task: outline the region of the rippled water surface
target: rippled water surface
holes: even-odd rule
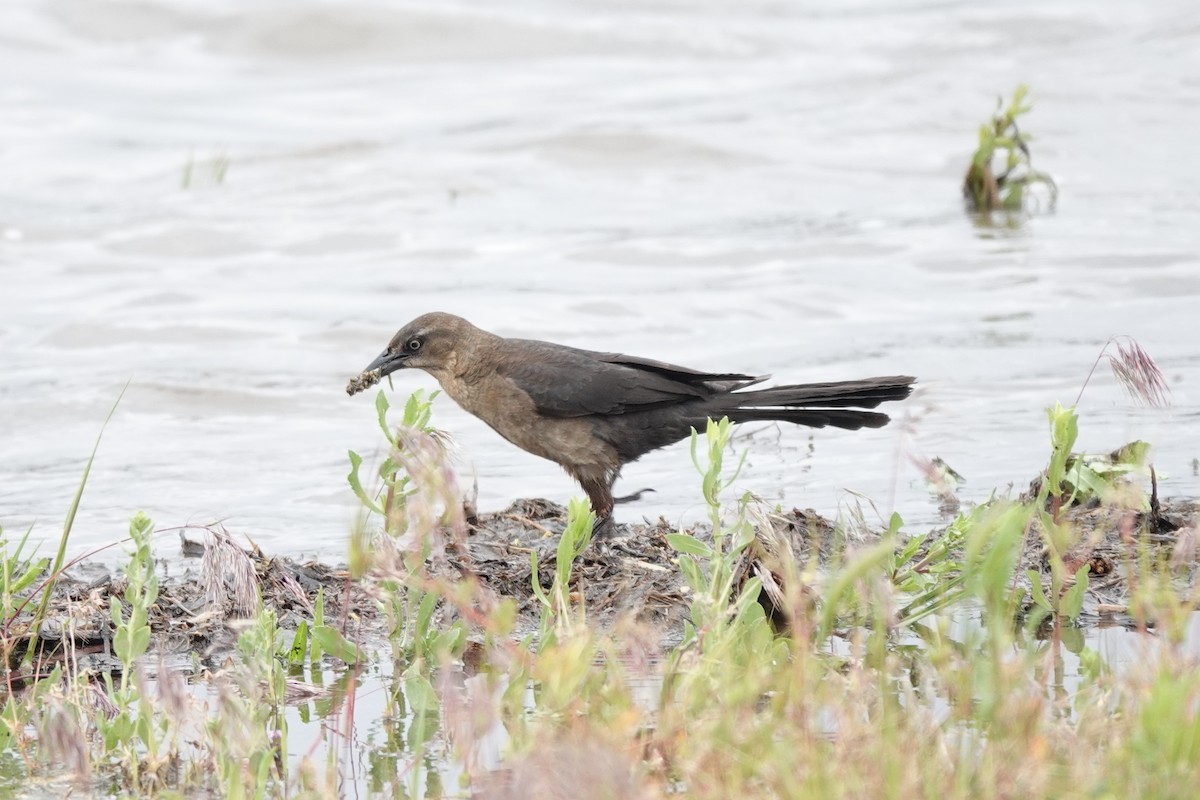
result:
[[[0,524],[54,537],[102,419],[127,380],[133,380],[103,441],[75,530],[79,549],[117,539],[132,511],[144,507],[161,526],[220,519],[275,551],[341,554],[355,505],[345,483],[347,448],[373,453],[378,443],[370,397],[347,398],[342,388],[405,321],[426,310],[452,310],[495,332],[804,381],[911,372],[924,386],[909,423],[867,433],[760,429],[739,487],[832,515],[860,491],[919,526],[937,521],[937,508],[907,456],[941,456],[966,477],[965,499],[1032,478],[1047,456],[1045,405],[1071,401],[1108,336],[1132,333],[1161,364],[1175,393],[1170,411],[1137,410],[1102,369],[1083,398],[1081,445],[1100,451],[1139,437],[1154,442],[1164,493],[1198,495],[1200,340],[1200,164],[1193,141],[1200,126],[1200,8],[1193,3],[737,2],[413,2],[8,0],[0,42],[5,74],[0,91]],[[1019,225],[980,225],[962,212],[958,185],[980,123],[1019,81],[1034,88],[1034,161],[1061,183],[1059,209]],[[561,501],[578,491],[556,466],[516,450],[444,399],[434,419],[458,438],[464,481],[477,474],[482,509],[541,494]],[[657,488],[618,517],[695,516],[699,485],[682,445],[631,465],[619,489]],[[397,393],[435,384],[420,372],[396,380]]]

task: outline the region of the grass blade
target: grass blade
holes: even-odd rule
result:
[[[88,478],[106,428],[133,379],[129,379],[125,384],[107,415],[98,434],[92,451],[86,464],[78,487],[68,511],[55,559],[49,577],[44,586],[41,600],[31,622],[29,645],[25,655],[25,664],[30,663],[37,644],[37,634],[49,603],[50,598],[63,565],[67,545]]]

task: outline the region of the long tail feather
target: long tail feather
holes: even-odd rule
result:
[[[822,410],[787,409],[733,409],[727,414],[732,422],[771,421],[788,422],[815,428],[822,428],[828,426],[849,430],[884,427],[890,420],[888,415],[879,412],[834,409]]]
[[[766,421],[781,421],[819,428],[829,426],[852,430],[883,427],[890,420],[886,414],[860,410],[874,408],[884,402],[901,400],[910,395],[915,378],[908,376],[889,376],[861,380],[781,386],[751,391],[734,392],[721,396],[716,412],[728,416],[733,422]]]
[[[890,376],[861,380],[781,386],[751,391],[738,392],[727,396],[729,400],[737,400],[739,407],[761,407],[768,406],[791,407],[848,407],[873,408],[884,402],[905,399],[911,392],[915,378],[908,376]]]

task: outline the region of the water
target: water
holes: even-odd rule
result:
[[[1102,369],[1082,401],[1082,446],[1105,451],[1136,437],[1154,442],[1164,495],[1197,495],[1200,265],[1197,243],[1200,173],[1191,138],[1200,125],[1200,10],[1188,3],[734,3],[714,2],[457,3],[9,0],[0,37],[5,77],[0,92],[0,522],[10,534],[34,525],[35,540],[55,537],[101,422],[126,381],[132,381],[102,444],[75,529],[76,553],[115,540],[139,507],[163,526],[220,519],[273,552],[341,555],[355,505],[344,481],[347,448],[373,453],[379,445],[369,397],[346,398],[343,388],[406,320],[431,309],[456,312],[493,331],[803,382],[909,372],[922,380],[911,425],[860,433],[759,430],[740,486],[781,502],[835,515],[861,491],[920,530],[939,515],[908,455],[940,456],[966,477],[965,500],[1029,480],[1047,459],[1045,405],[1072,401],[1105,339],[1132,333],[1164,368],[1175,395],[1170,412],[1136,409]],[[1034,162],[1060,181],[1059,209],[1017,227],[976,225],[961,211],[958,186],[980,122],[1019,81],[1034,87]],[[520,452],[443,399],[434,419],[458,438],[464,483],[477,476],[482,510],[525,495],[565,499],[579,492],[556,466]],[[696,516],[699,484],[683,445],[632,464],[617,490],[658,489],[618,518]],[[434,382],[416,373],[396,378],[398,395]]]

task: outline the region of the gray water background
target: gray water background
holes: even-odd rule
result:
[[[0,521],[9,537],[33,525],[34,541],[55,538],[102,420],[127,380],[133,380],[102,443],[74,530],[73,553],[120,539],[132,511],[145,508],[161,527],[218,520],[275,552],[342,557],[356,504],[345,483],[346,449],[379,453],[370,395],[347,399],[343,387],[408,319],[428,310],[454,311],[495,332],[806,382],[909,372],[923,388],[889,429],[854,433],[764,428],[738,442],[752,452],[737,486],[776,502],[843,514],[861,492],[920,531],[941,518],[910,457],[940,456],[966,477],[964,500],[1029,481],[1047,461],[1046,405],[1072,402],[1103,343],[1113,334],[1133,334],[1164,368],[1175,402],[1168,412],[1136,408],[1102,368],[1082,399],[1081,447],[1107,451],[1135,437],[1152,441],[1164,495],[1200,495],[1200,327],[1200,156],[1200,6],[1187,2],[572,2],[412,2],[7,0],[0,35]],[[1062,192],[1057,209],[1019,224],[980,224],[963,212],[958,187],[982,120],[1021,81],[1033,86],[1034,164],[1056,176]],[[519,451],[442,398],[434,420],[456,436],[463,483],[477,477],[481,510],[533,495],[564,501],[579,491],[556,466]],[[618,490],[657,489],[618,519],[699,517],[699,484],[683,444],[630,465]],[[418,372],[396,378],[397,399],[434,381]]]

